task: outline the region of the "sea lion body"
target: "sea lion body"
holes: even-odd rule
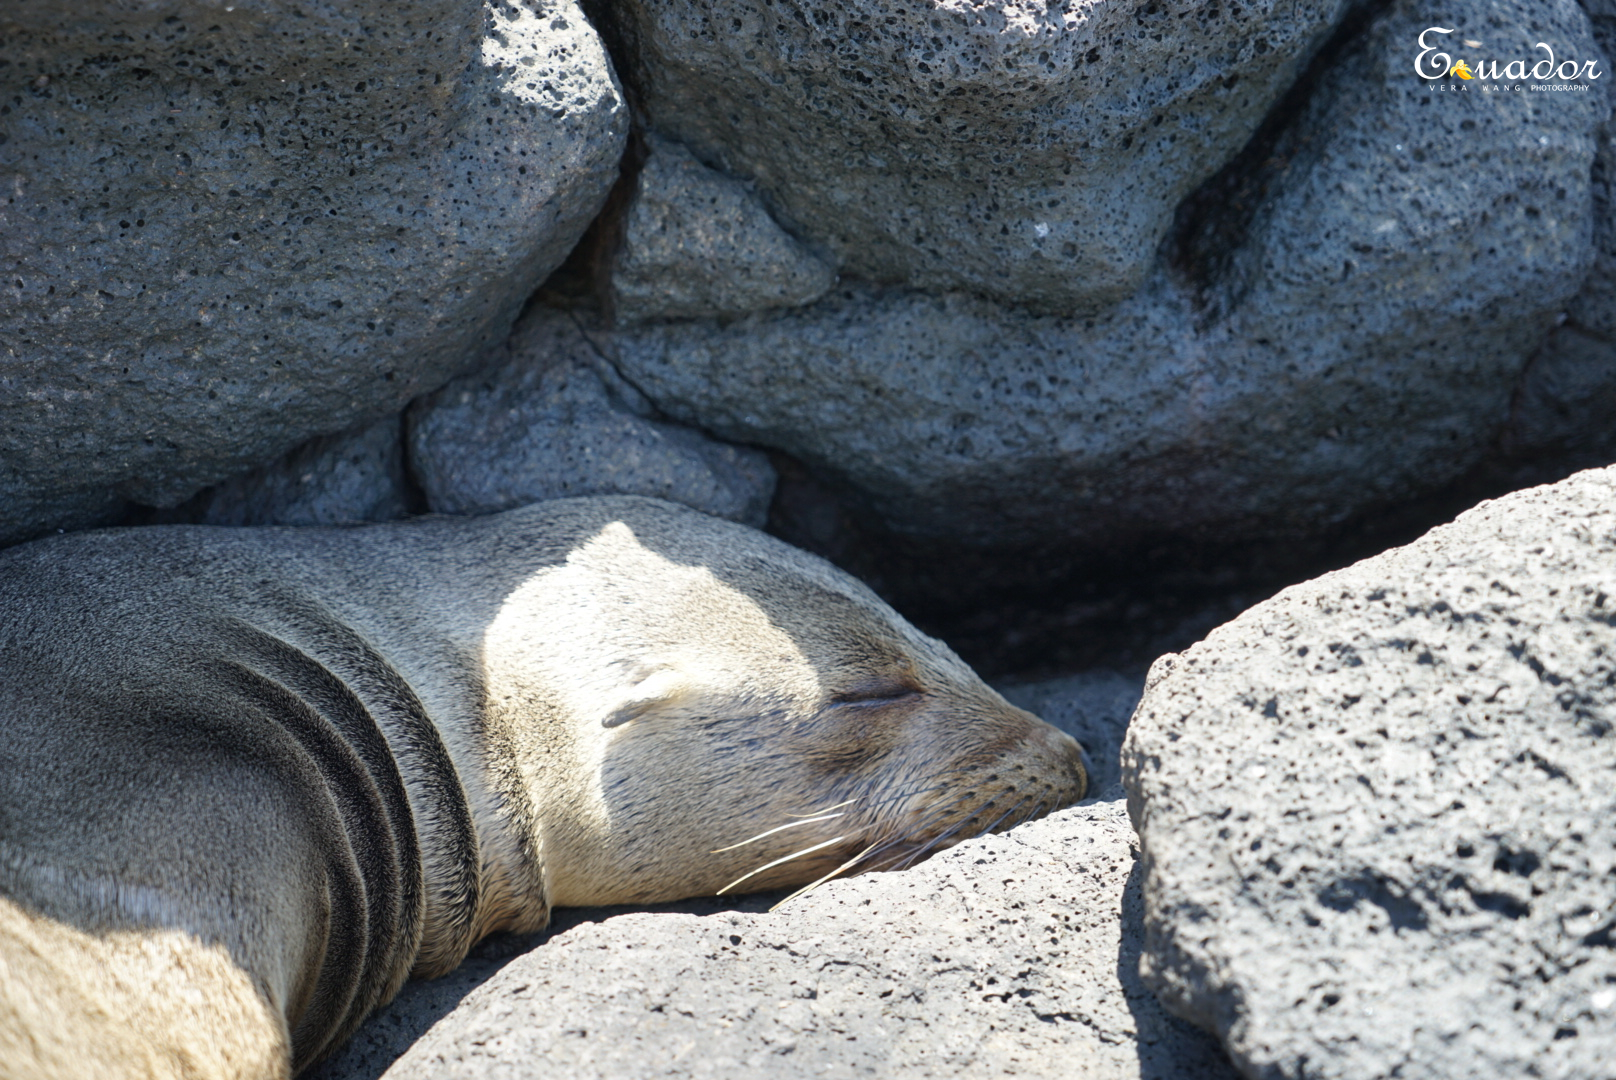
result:
[[[739,877],[749,889],[801,884],[841,869],[874,869],[1077,800],[1085,784],[1076,743],[1000,699],[943,646],[919,633],[851,577],[764,534],[652,499],[613,497],[549,502],[498,515],[345,528],[112,530],[41,541],[0,554],[0,1076],[287,1076],[329,1052],[410,976],[448,972],[485,933],[542,928],[552,905],[650,902],[718,892]]]

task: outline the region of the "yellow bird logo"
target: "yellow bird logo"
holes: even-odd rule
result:
[[[1464,80],[1471,80],[1474,76],[1463,59],[1455,61],[1451,69],[1450,74],[1455,75]]]

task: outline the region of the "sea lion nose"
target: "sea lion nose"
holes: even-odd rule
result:
[[[1063,741],[1062,746],[1073,783],[1074,802],[1083,799],[1088,793],[1088,772],[1085,762],[1085,753],[1081,745],[1072,736],[1060,733]]]
[[[1074,803],[1084,798],[1088,788],[1088,772],[1084,760],[1085,750],[1073,737],[1043,721],[1039,721],[1036,738],[1051,764],[1050,783],[1059,790],[1070,791],[1069,802]]]

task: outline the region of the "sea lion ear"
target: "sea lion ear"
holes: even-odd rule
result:
[[[659,708],[676,703],[688,693],[688,686],[678,672],[670,668],[663,668],[644,678],[627,690],[625,697],[601,720],[604,728],[614,728],[639,718]]]

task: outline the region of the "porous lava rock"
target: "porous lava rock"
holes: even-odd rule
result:
[[[1221,1036],[1234,1061],[1248,1077],[1331,1078],[1518,1076],[1581,1078],[1609,1075],[1616,1048],[1616,470],[1608,467],[1485,503],[1411,544],[1287,590],[1154,666],[1123,748],[1124,780],[1144,851],[1145,977],[1169,1008]]]
[[[935,0],[629,0],[613,5],[653,129],[687,143],[704,162],[757,182],[790,231],[827,251],[843,273],[930,289],[963,289],[1046,311],[1092,313],[1128,296],[1143,282],[1180,199],[1234,155],[1349,5],[1343,0],[1272,0],[1214,5],[1191,0]]]
[[[537,306],[517,326],[497,367],[457,379],[413,405],[408,418],[411,471],[432,511],[455,514],[490,513],[546,499],[598,494],[636,494],[666,499],[758,527],[765,523],[776,474],[763,452],[714,440],[698,431],[657,418],[651,406],[605,362],[570,313]]]
[[[668,414],[730,440],[779,448],[806,463],[895,533],[988,547],[1043,542],[1114,548],[1140,536],[1243,537],[1314,535],[1368,508],[1410,499],[1454,480],[1487,454],[1509,420],[1511,399],[1529,358],[1582,285],[1594,256],[1590,169],[1606,107],[1601,88],[1582,93],[1438,92],[1413,72],[1414,42],[1435,16],[1427,5],[1406,0],[1390,5],[1326,64],[1262,153],[1185,229],[1183,258],[1165,258],[1132,296],[1090,318],[1038,315],[963,292],[926,293],[847,281],[810,307],[624,330],[612,344],[619,370]],[[1560,58],[1603,59],[1575,0],[1451,0],[1441,14],[1509,50],[1519,35],[1555,42]]]
[[[0,17],[0,342],[0,542],[107,519],[128,501],[165,508],[309,439],[382,417],[469,367],[504,336],[524,299],[573,246],[613,184],[627,132],[626,110],[602,44],[573,0],[280,0],[234,5],[189,0],[168,4],[15,0]]]
[[[821,297],[837,280],[833,269],[780,227],[749,185],[702,165],[681,144],[650,136],[647,155],[635,179],[635,195],[623,222],[622,244],[612,264],[611,281],[615,318],[623,324],[669,319],[728,316],[770,308],[800,306]]]

